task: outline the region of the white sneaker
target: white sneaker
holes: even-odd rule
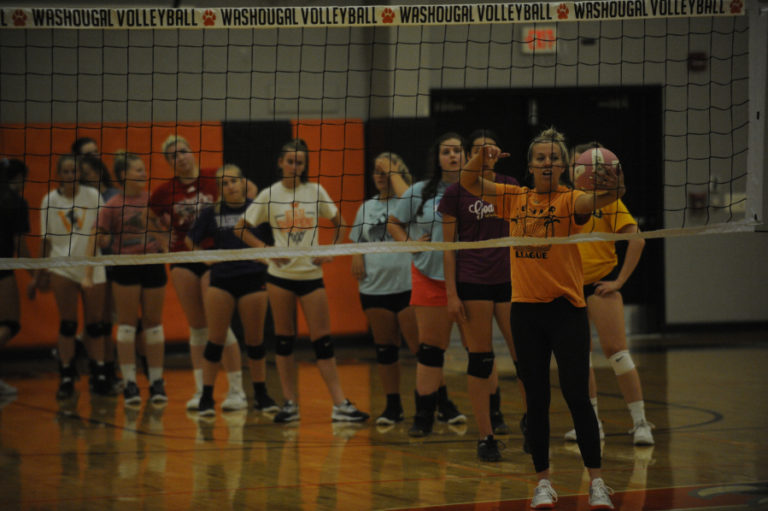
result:
[[[632,428],[629,433],[634,435],[633,440],[634,445],[643,446],[647,446],[655,444],[651,430],[655,427],[653,424],[646,421],[643,421]]]
[[[591,510],[612,510],[614,507],[609,496],[615,492],[607,486],[606,486],[602,478],[597,478],[592,481],[589,494],[589,502]]]
[[[565,432],[564,438],[566,441],[577,442],[577,435],[575,429],[572,429],[566,433]],[[598,420],[599,430],[599,436],[600,440],[605,440],[605,435],[602,422]]]
[[[231,388],[221,406],[223,411],[233,411],[242,410],[248,408],[248,402],[245,393],[241,390],[233,389]]]
[[[0,381],[0,396],[12,396],[18,394],[18,390],[14,387],[1,380]]]
[[[553,509],[556,501],[557,503],[558,498],[557,494],[551,485],[550,481],[547,479],[541,479],[534,491],[534,494],[530,506],[533,509]]]
[[[199,408],[199,402],[202,395],[202,391],[196,391],[192,398],[186,403],[186,409],[192,411],[197,411]]]

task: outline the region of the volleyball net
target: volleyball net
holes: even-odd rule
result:
[[[350,226],[360,205],[376,192],[371,177],[374,155],[389,151],[402,155],[415,180],[426,179],[428,149],[443,132],[495,131],[500,146],[510,154],[497,171],[527,182],[526,150],[530,139],[549,125],[564,133],[570,146],[595,140],[614,151],[622,161],[628,192],[623,199],[643,232],[630,235],[596,233],[557,239],[508,238],[462,243],[396,242],[326,244],[311,248],[278,248],[56,258],[0,258],[0,269],[100,264],[215,261],[251,258],[473,248],[750,231],[765,221],[764,152],[767,30],[756,3],[745,0],[610,0],[577,2],[527,2],[448,5],[209,8],[2,8],[0,17],[0,156],[24,161],[30,170],[19,192],[28,204],[31,230],[23,240],[33,247],[40,242],[41,199],[60,185],[55,165],[79,137],[93,138],[108,169],[116,154],[124,150],[138,154],[146,163],[150,190],[173,178],[173,171],[163,155],[162,142],[171,134],[187,138],[202,169],[236,163],[261,190],[279,179],[276,162],[283,143],[298,136],[309,143],[310,179],[324,185]]]

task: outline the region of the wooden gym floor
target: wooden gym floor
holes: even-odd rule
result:
[[[2,378],[19,389],[18,397],[0,403],[0,509],[25,510],[178,510],[281,509],[334,510],[526,510],[535,482],[531,460],[522,451],[520,394],[505,347],[497,343],[503,410],[513,433],[502,438],[506,445],[501,463],[481,463],[476,457],[477,430],[470,412],[464,373],[466,359],[460,347],[450,348],[445,369],[450,395],[470,420],[465,427],[437,425],[435,433],[423,440],[410,439],[406,433],[413,410],[414,358],[402,351],[402,385],[407,421],[391,428],[378,427],[371,421],[362,425],[332,424],[330,400],[308,352],[300,352],[299,378],[301,419],[298,425],[276,425],[256,411],[221,413],[208,422],[183,409],[193,384],[185,355],[169,356],[165,377],[170,403],[160,409],[146,403],[140,409],[126,409],[121,398],[90,397],[85,378],[78,382],[79,398],[59,406],[54,397],[57,381],[53,360],[5,359],[0,365]],[[595,357],[599,390],[599,411],[606,430],[603,463],[605,480],[615,491],[614,502],[620,510],[705,510],[768,509],[768,331],[745,333],[692,333],[633,339],[633,348],[643,383],[648,419],[656,424],[654,447],[634,447],[627,432],[632,424],[612,373],[601,355]],[[557,510],[586,510],[588,482],[576,447],[561,438],[572,425],[558,388],[553,393],[551,454],[552,480],[560,496]],[[370,346],[337,348],[341,382],[351,400],[374,416],[383,409],[383,398]],[[274,398],[281,398],[275,368],[270,364],[268,385]],[[219,404],[227,387],[222,374],[216,392]],[[147,383],[141,378],[142,394],[146,401]]]

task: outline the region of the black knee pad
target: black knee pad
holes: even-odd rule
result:
[[[10,338],[15,337],[21,329],[19,321],[7,320],[0,320],[0,326],[4,326],[8,328],[10,332]]]
[[[224,345],[218,344],[208,341],[205,347],[204,354],[204,358],[208,361],[213,363],[217,363],[221,361],[222,356],[224,348]]]
[[[262,344],[258,345],[250,345],[246,346],[246,353],[248,358],[254,360],[260,360],[265,358],[266,354],[266,350]]]
[[[74,337],[77,333],[78,325],[77,321],[62,320],[60,323],[60,328],[59,332],[61,336],[68,337]]]
[[[314,349],[317,360],[329,359],[334,357],[334,348],[330,336],[324,336],[312,342],[312,345]]]
[[[390,365],[398,362],[399,358],[399,347],[394,345],[386,345],[376,344],[376,359],[379,364],[384,365]]]
[[[417,355],[418,362],[425,366],[432,367],[443,367],[444,363],[444,356],[445,350],[437,347],[421,343]]]
[[[276,346],[275,351],[277,355],[284,356],[290,356],[293,352],[295,340],[295,336],[290,336],[276,335]]]
[[[488,380],[493,370],[494,360],[494,352],[470,352],[468,358],[467,375]]]
[[[111,322],[102,322],[102,327],[103,329],[102,334],[105,336],[111,336],[113,328],[113,323]]]
[[[90,323],[85,325],[85,330],[89,338],[97,338],[103,336],[104,328],[102,322],[96,322]]]

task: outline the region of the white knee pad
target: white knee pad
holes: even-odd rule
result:
[[[631,356],[628,350],[623,350],[616,353],[608,359],[616,375],[619,376],[628,372],[635,368],[635,365]]]
[[[131,343],[135,341],[136,331],[136,327],[131,325],[123,324],[117,326],[116,341],[119,343]]]
[[[228,327],[227,334],[224,345],[227,346],[238,343],[238,340],[236,336],[231,328],[229,328]]]
[[[145,330],[145,339],[147,345],[151,345],[162,344],[164,341],[164,330],[162,325],[157,325],[157,326],[149,328]]]
[[[205,346],[208,341],[208,330],[205,326],[204,328],[190,328],[190,333],[189,338],[190,346]]]

